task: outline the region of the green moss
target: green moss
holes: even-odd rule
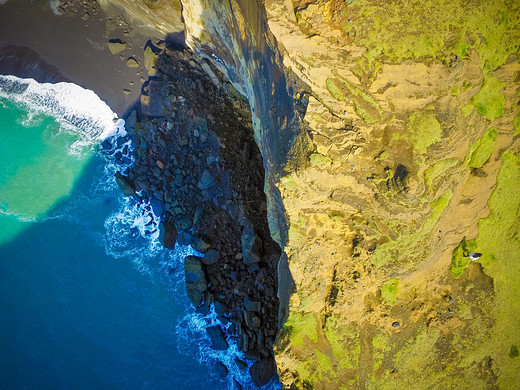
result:
[[[399,279],[392,278],[384,282],[381,288],[381,297],[385,305],[389,305],[393,306],[396,302],[398,291]]]
[[[473,110],[473,106],[470,104],[466,104],[461,110],[461,112],[464,118],[467,118],[469,115]]]
[[[359,329],[357,324],[346,324],[341,322],[333,316],[330,316],[327,320],[324,330],[325,336],[331,347],[334,356],[338,363],[338,368],[346,370],[351,369],[357,369],[359,360],[360,349],[359,336]]]
[[[442,132],[441,127],[434,114],[432,113],[427,113],[419,112],[411,115],[408,119],[407,126],[414,142],[414,147],[419,153],[424,154],[426,153],[429,146],[441,140]]]
[[[520,381],[520,372],[518,368],[518,359],[510,359],[508,351],[510,345],[517,345],[520,339],[520,322],[515,320],[520,318],[520,264],[520,226],[519,222],[520,208],[520,193],[517,188],[520,181],[520,156],[518,152],[506,151],[501,157],[502,164],[496,180],[496,186],[488,202],[490,213],[488,217],[479,221],[476,241],[482,256],[479,261],[484,267],[484,271],[493,278],[495,296],[493,309],[495,322],[493,328],[493,333],[489,340],[488,350],[492,352],[491,356],[493,360],[500,369],[497,388],[514,388]]]
[[[481,168],[490,157],[496,142],[498,135],[498,128],[490,128],[479,138],[475,141],[470,149],[469,156],[468,164],[470,168]]]
[[[336,100],[341,101],[347,101],[346,97],[341,88],[337,83],[339,83],[339,82],[332,78],[327,78],[326,82],[326,86],[329,92]]]
[[[482,59],[482,69],[492,70],[505,63],[508,55],[518,51],[520,16],[518,0],[499,0],[491,2],[480,0],[437,0],[400,2],[395,0],[383,2],[376,0],[347,1],[345,5],[343,28],[358,44],[367,48],[367,56],[369,60],[381,57],[390,62],[401,62],[406,59],[425,59],[434,58],[448,62],[452,53],[463,58],[471,51],[476,51]]]
[[[465,237],[461,242],[456,248],[453,252],[452,257],[452,261],[450,269],[451,274],[456,278],[459,278],[462,274],[464,270],[469,264],[471,260],[469,254],[477,250],[477,244],[475,240],[466,241]]]
[[[372,262],[376,267],[380,267],[388,263],[416,263],[422,260],[427,256],[429,248],[428,242],[430,234],[452,197],[452,189],[445,192],[436,200],[430,204],[432,210],[429,216],[425,220],[422,226],[419,230],[413,226],[410,226],[410,230],[414,233],[404,233],[394,240],[391,240],[378,246],[372,257]]]
[[[298,186],[291,174],[288,175],[280,179],[280,183],[288,190],[293,190],[297,189]]]
[[[458,96],[460,93],[460,87],[458,86],[454,86],[451,91],[451,95],[454,96]]]
[[[424,174],[425,181],[426,185],[429,189],[432,189],[432,185],[434,180],[438,177],[443,175],[447,171],[457,165],[458,161],[456,158],[448,158],[450,159],[445,159],[437,162],[427,168]]]
[[[491,121],[502,116],[504,112],[505,98],[503,94],[499,91],[505,86],[505,83],[501,83],[492,75],[490,74],[485,77],[484,83],[480,91],[473,97],[472,102],[478,113]]]
[[[317,324],[315,313],[307,313],[291,312],[284,326],[284,332],[288,335],[292,345],[297,346],[303,346],[306,340],[317,342],[318,340],[316,328]]]
[[[313,153],[310,157],[310,162],[311,166],[321,166],[329,162],[330,160],[325,156],[321,154],[317,153]]]

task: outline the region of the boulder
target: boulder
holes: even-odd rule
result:
[[[220,252],[214,249],[209,249],[204,255],[202,261],[204,264],[209,265],[214,264],[219,260],[220,256]]]
[[[261,256],[262,241],[258,235],[257,235],[252,227],[244,227],[241,237],[242,251],[243,259],[243,263],[247,265],[256,263],[260,262]]]
[[[177,236],[177,241],[179,244],[180,245],[186,246],[190,244],[191,237],[189,233],[187,232],[179,232]]]
[[[211,174],[208,170],[204,170],[204,171],[197,185],[199,189],[204,190],[208,189],[214,186],[215,182]]]
[[[144,52],[144,64],[148,74],[148,76],[152,77],[156,75],[157,71],[155,67],[158,56],[160,49],[156,47],[152,44],[150,40],[149,40],[146,45]]]
[[[218,361],[217,361],[215,365],[215,372],[220,379],[224,379],[226,378],[228,374],[228,370],[227,368],[222,362]]]
[[[120,53],[126,49],[127,45],[119,39],[110,39],[108,43],[108,47],[111,53],[111,54],[116,55]]]
[[[185,259],[185,279],[186,283],[187,295],[196,308],[201,303],[204,291],[206,291],[208,286],[204,272],[202,267],[201,258],[196,256],[187,256]]]
[[[177,239],[177,230],[171,222],[164,221],[160,223],[159,228],[160,232],[159,239],[163,246],[169,249],[174,249],[175,244]]]
[[[120,189],[125,196],[130,196],[134,194],[134,187],[130,181],[128,177],[124,176],[119,172],[116,172],[115,177],[116,177],[116,181]]]
[[[196,236],[192,236],[190,240],[190,244],[193,249],[200,253],[204,253],[208,250],[210,246],[202,239]]]
[[[245,297],[244,302],[244,306],[247,311],[254,312],[260,312],[261,310],[261,303],[259,302],[250,300],[248,297]]]
[[[211,342],[211,348],[215,350],[224,350],[228,349],[228,344],[226,340],[225,335],[220,325],[214,325],[216,326],[211,326],[206,328],[206,330],[210,338]]]
[[[276,367],[275,362],[273,357],[269,357],[267,358],[263,358],[256,362],[250,367],[249,372],[252,380],[255,386],[261,387],[267,384],[276,372]]]

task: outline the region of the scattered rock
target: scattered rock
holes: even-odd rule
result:
[[[137,68],[140,65],[138,60],[133,57],[129,57],[126,62],[127,67],[133,68]]]
[[[120,53],[126,49],[127,47],[126,43],[123,42],[119,39],[110,39],[108,43],[108,47],[111,53],[111,54],[116,55]]]
[[[144,53],[144,64],[149,76],[152,77],[156,75],[157,71],[155,67],[159,51],[161,50],[159,49],[152,44],[151,41],[148,41],[145,48]]]
[[[222,329],[219,325],[214,325],[216,326],[211,326],[206,328],[206,330],[210,338],[211,342],[211,348],[215,350],[224,350],[228,349],[228,344],[226,340],[225,335]]]

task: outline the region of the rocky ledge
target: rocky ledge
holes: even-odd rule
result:
[[[117,174],[117,180],[124,193],[150,203],[156,214],[161,215],[161,239],[165,247],[173,249],[176,242],[181,245],[190,245],[201,255],[185,257],[185,276],[188,297],[200,312],[207,315],[212,305],[222,323],[230,325],[227,336],[236,340],[247,359],[255,361],[249,371],[256,386],[265,385],[275,373],[273,346],[278,329],[277,264],[281,251],[270,235],[267,219],[266,202],[264,191],[264,170],[260,153],[253,136],[250,106],[211,64],[198,62],[188,49],[151,46],[148,66],[157,72],[144,85],[140,103],[127,119],[127,128],[134,145],[135,164],[128,171]],[[221,326],[207,328],[214,349],[228,349],[227,338]],[[246,368],[245,362],[237,361],[237,365]]]

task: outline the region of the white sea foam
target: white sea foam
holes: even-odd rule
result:
[[[32,116],[40,114],[50,115],[56,119],[63,129],[76,132],[79,140],[71,147],[70,153],[77,153],[81,148],[101,141],[111,136],[126,136],[123,119],[118,118],[111,108],[92,91],[71,83],[62,82],[54,84],[50,83],[39,83],[32,79],[23,79],[13,76],[6,76],[0,75],[0,97],[6,98],[27,106]]]

